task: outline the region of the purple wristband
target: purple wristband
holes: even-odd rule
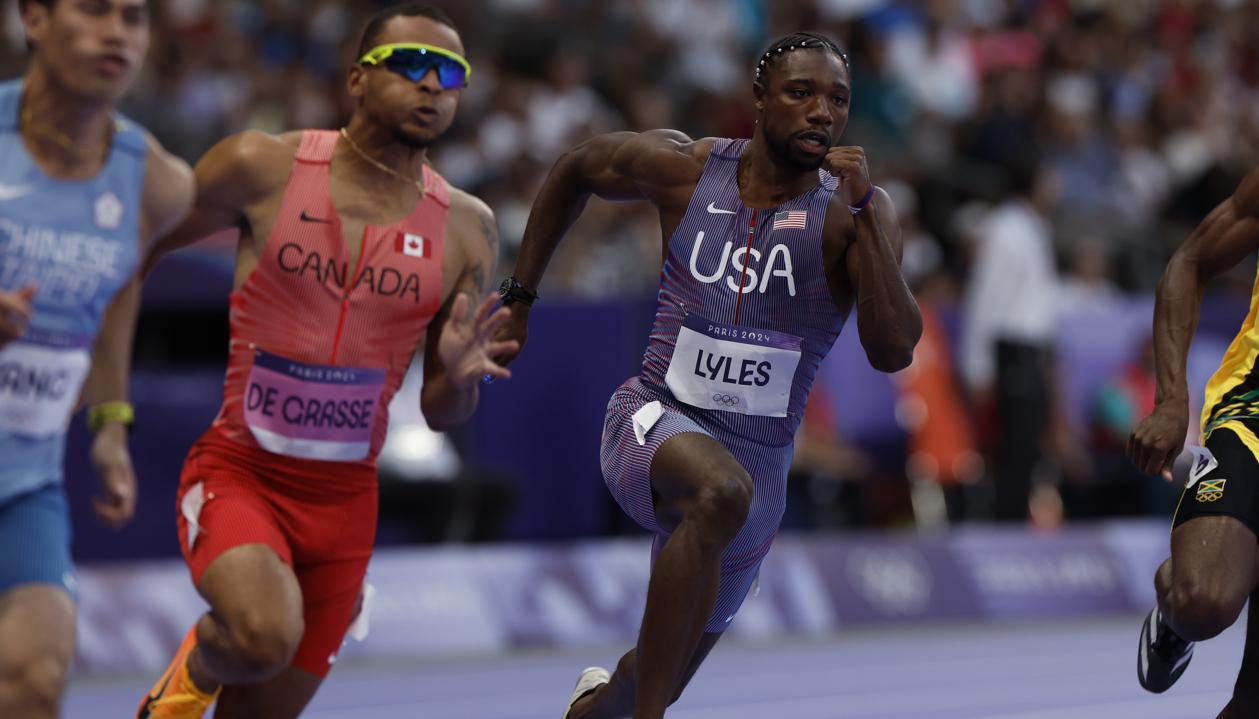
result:
[[[862,198],[857,204],[847,206],[851,214],[855,215],[862,211],[871,201],[875,193],[876,187],[872,184]]]

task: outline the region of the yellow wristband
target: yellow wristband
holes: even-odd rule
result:
[[[122,401],[111,401],[97,404],[89,408],[87,415],[87,426],[93,433],[98,432],[105,423],[112,422],[118,422],[129,426],[134,423],[135,415],[134,407],[128,402]]]

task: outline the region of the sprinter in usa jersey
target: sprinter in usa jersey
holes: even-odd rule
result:
[[[874,368],[891,372],[907,366],[922,328],[919,313],[899,270],[901,245],[895,212],[886,194],[870,183],[861,147],[832,147],[845,127],[851,91],[846,57],[830,39],[801,32],[777,41],[759,60],[753,85],[759,123],[752,139],[692,139],[674,130],[596,136],[559,159],[535,201],[513,277],[503,293],[514,313],[504,337],[524,342],[528,313],[549,257],[591,193],[607,199],[646,199],[657,207],[661,221],[664,259],[655,320],[639,373],[612,396],[604,421],[602,464],[607,486],[625,512],[657,537],[646,607],[637,646],[623,657],[613,674],[596,667],[583,672],[567,708],[568,719],[659,718],[677,697],[733,618],[752,585],[781,521],[794,438],[815,373],[855,305],[861,341]]]

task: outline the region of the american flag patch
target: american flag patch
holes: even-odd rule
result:
[[[774,215],[773,228],[774,232],[781,229],[806,229],[807,211],[802,210],[780,211]]]

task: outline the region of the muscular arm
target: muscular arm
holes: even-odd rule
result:
[[[83,390],[83,400],[89,405],[110,401],[126,401],[131,352],[140,298],[139,278],[133,277],[115,296],[106,310],[93,349],[92,368]],[[189,213],[195,193],[193,173],[184,161],[166,152],[151,136],[145,164],[147,168],[142,198],[139,247],[141,261],[161,236],[169,231]]]
[[[1188,395],[1186,376],[1187,355],[1199,319],[1201,298],[1210,280],[1235,265],[1259,246],[1259,170],[1247,177],[1234,195],[1220,204],[1204,219],[1171,259],[1157,288],[1154,317],[1154,344],[1157,372],[1157,403],[1174,402],[1187,405]]]
[[[483,202],[467,195],[453,197],[452,216],[449,238],[457,242],[466,259],[453,289],[427,330],[424,364],[424,382],[421,394],[421,409],[429,426],[438,431],[444,431],[465,421],[473,412],[479,398],[478,384],[481,378],[479,373],[469,376],[459,368],[448,367],[449,353],[442,353],[443,334],[451,322],[467,322],[466,318],[452,318],[453,306],[461,295],[473,312],[489,290],[498,254],[499,237],[493,213]]]
[[[245,209],[273,189],[277,182],[283,183],[288,173],[291,150],[283,139],[255,131],[247,131],[222,140],[208,151],[195,166],[195,200],[191,212],[174,228],[160,234],[150,249],[142,273],[142,277],[165,255],[220,231],[243,226],[245,221]]]
[[[643,133],[621,132],[596,136],[576,146],[558,159],[535,198],[523,237],[514,275],[526,288],[536,291],[551,257],[562,238],[578,217],[592,194],[607,200],[649,199],[658,203],[671,187],[696,179],[703,163],[697,162],[692,140],[680,132],[669,130],[655,130]]]
[[[114,297],[105,312],[93,347],[91,371],[83,389],[82,399],[90,405],[127,399],[131,353],[140,297],[140,278],[134,274]],[[142,195],[138,255],[142,260],[155,240],[174,226],[189,212],[194,196],[193,174],[186,163],[168,153],[150,136],[146,165],[145,184]],[[126,442],[126,426],[117,422],[106,422],[98,431],[92,443],[89,457],[101,481],[101,491],[93,500],[94,511],[101,520],[116,528],[125,525],[133,515],[136,499],[136,482]]]
[[[1201,297],[1210,280],[1235,265],[1259,246],[1259,169],[1246,176],[1232,196],[1216,207],[1199,225],[1171,259],[1157,288],[1154,317],[1154,348],[1157,377],[1156,408],[1135,429],[1129,444],[1129,455],[1139,469],[1151,474],[1161,472],[1170,479],[1170,467],[1182,448],[1188,424],[1188,392],[1186,376],[1187,355],[1199,318]]]
[[[882,372],[894,372],[906,368],[912,360],[914,349],[922,333],[922,321],[918,306],[901,273],[902,241],[896,212],[889,196],[880,187],[870,204],[854,217],[856,236],[846,252],[846,270],[855,294],[859,337],[872,367]]]
[[[513,274],[525,288],[536,292],[548,264],[562,238],[578,217],[592,194],[608,200],[648,199],[661,208],[662,216],[670,206],[685,206],[682,189],[687,198],[703,167],[709,145],[703,141],[695,142],[682,133],[671,130],[656,130],[642,133],[620,132],[597,136],[578,145],[558,158],[533,202]],[[500,356],[503,365],[515,358],[527,339],[528,305],[517,302],[510,304],[511,315],[499,339],[517,342],[519,347]],[[678,200],[670,201],[671,194],[680,195]]]

